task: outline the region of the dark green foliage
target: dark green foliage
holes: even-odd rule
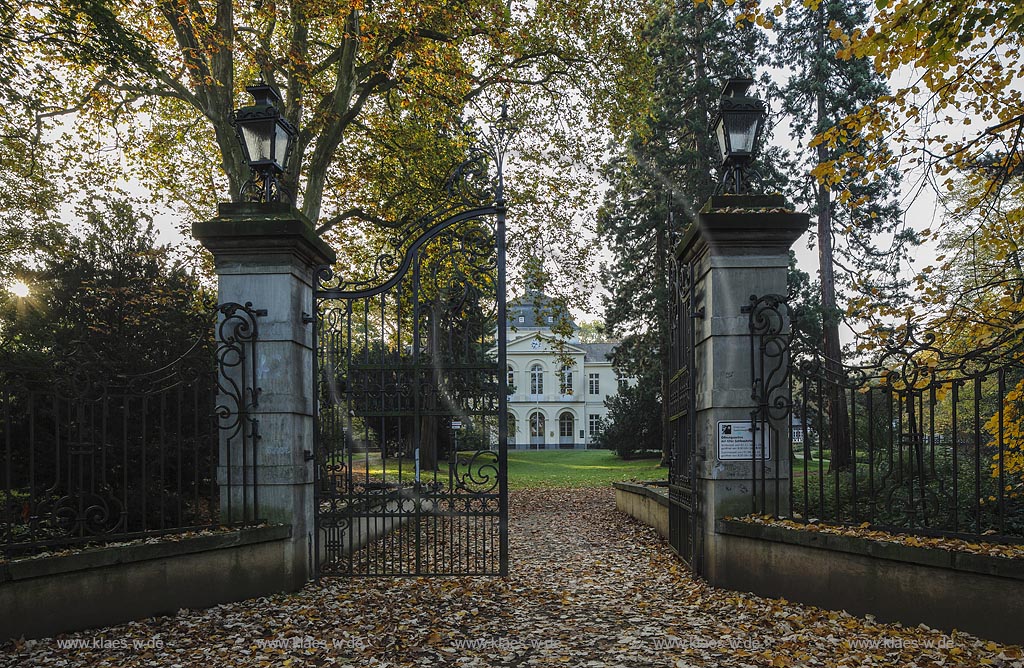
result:
[[[661,456],[663,427],[660,419],[661,409],[660,376],[656,375],[647,375],[638,379],[638,384],[620,388],[619,393],[606,401],[609,410],[607,423],[595,442],[594,447],[613,450],[624,459],[646,456]]]
[[[6,475],[12,494],[0,511],[0,541],[74,540],[89,535],[200,525],[211,522],[216,505],[212,472],[216,453],[210,434],[213,408],[214,332],[213,296],[172,255],[171,248],[157,243],[152,220],[123,198],[94,198],[77,234],[66,229],[33,257],[23,258],[10,274],[22,279],[31,289],[26,297],[0,290],[0,391],[5,409],[0,424],[0,440],[8,444]],[[86,512],[88,529],[75,524],[75,516],[53,510],[75,501],[77,495],[100,510]]]
[[[899,203],[900,177],[894,168],[886,170],[881,178],[864,185],[856,177],[829,189],[821,189],[810,173],[813,168],[824,161],[837,159],[843,151],[859,151],[866,153],[877,149],[876,145],[847,143],[835,148],[809,146],[811,138],[889,91],[885,79],[875,72],[870,61],[862,59],[839,60],[835,54],[841,43],[832,38],[832,31],[848,35],[868,24],[871,3],[863,0],[829,0],[813,10],[797,3],[788,8],[782,20],[776,25],[778,37],[773,46],[773,63],[789,72],[784,84],[775,87],[774,96],[779,111],[789,124],[789,135],[799,146],[795,152],[779,151],[792,188],[788,193],[797,207],[819,217],[824,211],[831,239],[822,240],[820,228],[815,236],[826,252],[818,257],[824,283],[818,283],[826,313],[825,324],[833,327],[843,319],[842,305],[851,294],[868,295],[874,303],[886,300],[894,302],[906,295],[908,282],[900,276],[901,267],[919,240],[914,230],[904,227]],[[825,266],[835,272],[834,286],[830,287]],[[831,190],[849,192],[849,199],[843,202]]]
[[[734,9],[684,3],[664,5],[651,21],[645,33],[654,67],[654,104],[645,131],[630,138],[624,151],[606,164],[604,175],[611,185],[598,215],[598,232],[615,257],[602,268],[602,281],[610,295],[605,300],[607,334],[622,341],[613,355],[616,368],[623,375],[640,379],[638,396],[627,400],[654,410],[641,421],[661,423],[653,433],[663,440],[656,447],[668,461],[667,414],[662,402],[670,369],[670,339],[667,318],[669,311],[671,254],[681,232],[694,222],[698,210],[717,187],[717,148],[710,122],[718,104],[723,84],[730,77],[752,72],[760,62],[755,54],[763,53],[763,35],[752,29],[736,29]],[[631,431],[635,424],[626,422],[622,426]]]
[[[107,0],[73,0],[65,3],[51,5],[47,12],[47,17],[54,27],[49,34],[53,42],[64,56],[74,61],[90,65],[100,64],[109,71],[132,73],[153,70],[158,59],[151,45],[124,27],[119,21],[112,3]]]
[[[790,263],[787,277],[790,324],[792,333],[791,344],[794,355],[811,354],[820,349],[823,334],[822,325],[823,320],[820,296],[820,283],[816,281],[812,282],[808,274],[797,268],[795,254],[790,250]]]
[[[87,211],[81,234],[66,232],[60,243],[45,249],[37,267],[22,266],[15,274],[23,276],[32,293],[23,299],[5,293],[0,308],[0,346],[6,363],[42,368],[73,354],[75,364],[98,364],[112,374],[138,374],[157,369],[189,351],[200,337],[212,342],[211,313],[214,298],[182,264],[173,260],[170,247],[157,245],[152,219],[136,211],[129,201],[114,198],[95,201],[91,210]]]

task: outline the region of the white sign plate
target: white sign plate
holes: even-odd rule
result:
[[[770,431],[766,433],[758,429],[756,455],[754,451],[754,437],[751,420],[745,421],[718,421],[718,460],[750,460],[754,458],[761,459],[762,455],[762,439],[767,440],[767,451],[764,459],[771,459],[771,452]],[[767,424],[762,426],[767,430]]]

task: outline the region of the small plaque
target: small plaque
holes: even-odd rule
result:
[[[757,435],[756,454],[754,447],[754,434],[751,421],[718,421],[718,460],[749,460],[762,458],[762,438],[766,441],[767,449],[764,458],[771,459],[770,438],[770,431],[766,432],[759,429]],[[767,425],[763,424],[762,428],[767,430]]]
[[[451,424],[453,430],[454,429],[462,429],[462,421],[460,420],[453,420]]]

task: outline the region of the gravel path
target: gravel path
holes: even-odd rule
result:
[[[611,489],[524,490],[513,494],[511,532],[512,577],[508,578],[407,578],[333,579],[310,585],[297,594],[268,597],[119,626],[0,648],[0,666],[182,666],[212,668],[231,666],[575,666],[587,667],[704,666],[1024,666],[1022,648],[999,645],[964,634],[950,636],[924,628],[903,628],[787,602],[713,589],[693,578],[652,530],[615,511]]]

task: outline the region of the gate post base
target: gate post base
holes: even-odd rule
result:
[[[221,432],[221,521],[252,519],[291,525],[291,541],[286,555],[294,588],[300,588],[312,575],[315,517],[312,456],[314,436],[313,355],[312,326],[306,317],[313,313],[313,287],[317,267],[335,262],[335,253],[317,236],[310,221],[292,207],[284,204],[222,203],[215,219],[193,225],[193,236],[213,253],[218,281],[218,303],[252,303],[252,308],[267,312],[258,319],[259,333],[254,360],[246,361],[254,371],[254,395],[244,417],[257,423],[254,460],[247,462],[241,475],[228,475],[227,471],[239,469],[242,463],[226,433]],[[246,494],[255,502],[255,518],[230,517],[226,504],[227,498],[235,498],[230,514],[239,514],[238,498]],[[249,482],[246,490],[222,484],[227,480]],[[229,467],[226,457],[230,450],[233,461]]]
[[[725,195],[713,197],[702,210],[695,225],[686,232],[676,250],[678,265],[688,272],[692,265],[694,303],[690,305],[693,326],[691,385],[692,436],[677,437],[676,448],[692,448],[692,454],[676,451],[677,459],[691,462],[695,520],[691,566],[713,584],[716,579],[717,546],[715,539],[715,523],[725,517],[745,515],[754,511],[787,514],[790,468],[788,445],[788,419],[772,417],[765,421],[760,433],[749,431],[757,401],[751,398],[756,376],[764,372],[753,368],[749,308],[752,296],[786,295],[790,247],[808,227],[809,215],[791,211],[782,196]],[[788,337],[788,319],[783,311],[779,319],[780,335]],[[776,372],[785,376],[788,357],[780,360]],[[762,459],[760,453],[765,438],[770,439],[767,456]],[[688,446],[680,441],[692,439]]]

